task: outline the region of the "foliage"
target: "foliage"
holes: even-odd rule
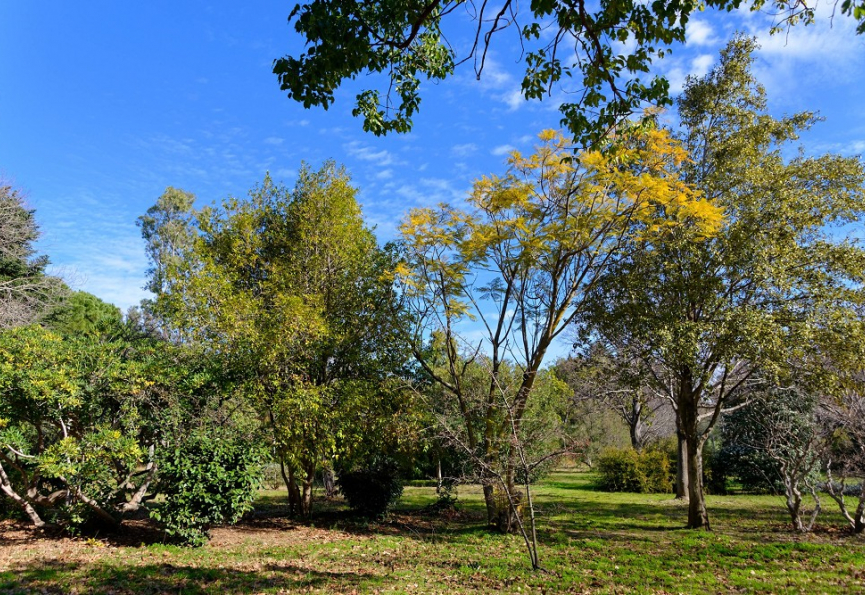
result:
[[[675,43],[684,43],[690,15],[704,6],[679,2],[577,4],[544,0],[524,4],[507,0],[493,7],[484,2],[456,0],[403,0],[353,1],[311,0],[295,6],[288,17],[306,44],[304,53],[275,60],[273,70],[285,92],[306,107],[321,106],[326,109],[333,103],[335,91],[343,81],[367,73],[378,76],[387,95],[374,88],[359,92],[353,115],[363,117],[364,130],[379,134],[409,131],[421,101],[420,86],[422,78],[442,80],[453,74],[455,65],[472,60],[479,78],[494,38],[509,29],[526,67],[521,89],[526,99],[540,99],[559,86],[573,98],[561,105],[562,122],[584,146],[595,143],[632,113],[649,104],[662,105],[670,101],[667,80],[660,75],[646,76],[654,59],[668,54]],[[790,0],[776,0],[778,20],[773,30],[802,21],[809,24],[814,18],[814,6]],[[865,4],[844,0],[840,10],[860,22],[859,31],[865,30]],[[707,6],[723,10],[738,8],[741,0],[709,0]],[[746,4],[757,11],[766,4],[765,0],[752,0]],[[456,55],[457,47],[469,47],[465,55]],[[467,24],[469,40],[462,39]],[[574,89],[565,84],[573,79]]]
[[[154,356],[150,345],[95,337],[65,338],[37,326],[8,330],[0,334],[0,473],[3,491],[23,509],[37,526],[45,525],[36,508],[58,511],[61,524],[77,525],[93,518],[104,524],[116,525],[121,515],[140,504],[152,475],[148,462],[146,436],[154,428],[147,423],[150,416],[144,397],[152,378],[150,363]]]
[[[680,135],[692,160],[682,162],[681,175],[726,214],[722,226],[712,235],[676,216],[681,225],[672,227],[611,270],[596,299],[595,330],[628,347],[642,358],[654,381],[651,387],[675,404],[678,427],[686,443],[689,484],[689,527],[709,527],[702,492],[702,448],[723,410],[749,389],[758,370],[770,379],[817,344],[821,329],[832,327],[859,299],[865,255],[861,247],[834,231],[859,218],[865,210],[865,170],[860,160],[832,155],[787,157],[786,146],[816,120],[811,113],[798,114],[777,120],[767,114],[765,92],[751,73],[755,43],[750,38],[736,37],[722,53],[720,64],[702,79],[689,79],[679,103]]]
[[[370,518],[380,518],[396,503],[403,491],[403,485],[399,477],[399,467],[394,459],[378,456],[356,467],[340,470],[338,474],[338,482],[339,488],[351,508],[361,514]]]
[[[769,428],[765,427],[765,422],[781,405],[771,400],[760,399],[746,407],[726,415],[721,428],[722,445],[715,456],[717,463],[731,479],[735,479],[744,491],[756,493],[781,493],[783,489],[778,464],[765,451],[761,446],[768,438]]]
[[[670,478],[670,463],[666,453],[660,450],[649,450],[638,452],[632,448],[622,449],[611,449],[603,451],[598,459],[597,468],[599,475],[599,488],[606,491],[615,492],[619,491],[641,493],[667,493],[672,491],[672,486]]]
[[[592,340],[587,346],[577,345],[581,350],[555,363],[555,373],[569,384],[573,392],[573,406],[597,417],[602,417],[604,411],[614,412],[628,428],[632,448],[638,451],[673,431],[672,410],[667,400],[652,391],[650,375],[639,357],[600,340]]]
[[[484,470],[490,524],[513,527],[513,519],[497,508],[492,492],[492,478],[501,470],[512,494],[522,447],[523,425],[547,350],[554,339],[586,312],[586,298],[606,268],[628,255],[629,241],[654,237],[671,224],[668,214],[692,222],[709,234],[719,222],[720,212],[697,195],[674,174],[687,156],[665,131],[650,127],[624,126],[610,152],[587,151],[574,158],[564,137],[552,131],[543,132],[536,154],[526,157],[513,152],[508,174],[478,180],[464,210],[447,205],[413,210],[401,227],[406,261],[395,270],[416,324],[413,341],[417,358],[442,397],[448,399],[462,426],[451,432]],[[484,328],[485,338],[473,346],[460,337],[458,325],[473,318]],[[420,348],[432,336],[434,350]],[[518,374],[505,361],[513,356]],[[480,386],[472,379],[481,371]],[[536,464],[527,457],[520,464]]]
[[[77,291],[68,296],[65,300],[51,311],[42,322],[44,326],[64,336],[73,337],[93,336],[117,334],[122,332],[122,315],[120,309],[113,305],[105,302],[96,296],[82,291]]]
[[[263,451],[253,438],[232,433],[219,428],[207,428],[195,431],[158,451],[157,464],[159,471],[159,490],[165,499],[164,503],[152,509],[149,516],[160,523],[168,535],[174,536],[183,543],[194,546],[203,545],[209,537],[209,527],[219,523],[236,523],[251,507],[261,481]]]
[[[226,359],[261,415],[260,421],[272,428],[271,442],[284,468],[293,506],[305,515],[310,512],[313,479],[320,463],[360,447],[360,442],[388,441],[396,434],[409,441],[411,420],[406,394],[388,383],[407,358],[399,338],[401,319],[391,281],[384,272],[392,265],[392,251],[379,248],[371,231],[366,228],[347,172],[331,161],[315,171],[304,164],[293,191],[274,183],[269,176],[244,200],[229,198],[219,204],[194,211],[192,195],[170,189],[141,220],[143,236],[149,241],[155,302],[153,309],[173,336]]]
[[[67,289],[60,280],[44,274],[49,261],[46,256],[36,256],[33,244],[39,235],[33,211],[27,209],[21,192],[0,179],[0,330],[33,323],[56,303]]]

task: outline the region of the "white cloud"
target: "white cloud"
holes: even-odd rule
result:
[[[263,140],[265,144],[277,146],[282,144],[284,141],[284,139],[277,137],[268,137]]]
[[[704,20],[692,19],[687,23],[686,38],[686,44],[690,46],[703,46],[716,44],[718,40],[711,25]]]
[[[706,75],[712,67],[715,62],[715,57],[711,54],[703,54],[696,57],[691,60],[691,70],[690,74],[697,77],[701,77]]]
[[[385,149],[377,151],[359,141],[353,141],[343,145],[343,147],[349,155],[363,161],[369,161],[380,167],[391,165],[395,163],[395,159],[391,153]]]
[[[500,145],[491,150],[491,154],[497,156],[502,156],[510,154],[516,148],[509,144],[503,144],[505,145]]]
[[[465,157],[474,153],[478,150],[477,145],[473,143],[457,144],[451,148],[451,154],[458,157]]]
[[[393,178],[393,170],[389,169],[379,171],[374,177],[379,180],[387,180]]]
[[[507,104],[510,111],[515,111],[526,103],[526,100],[521,88],[516,88],[505,94],[500,99]]]

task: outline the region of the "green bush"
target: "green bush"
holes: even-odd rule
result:
[[[203,545],[209,537],[209,529],[214,524],[226,522],[235,523],[249,510],[261,481],[263,453],[262,449],[248,440],[225,432],[195,432],[172,447],[158,453],[159,492],[165,496],[165,502],[151,511],[151,517],[160,523],[166,532],[185,544],[195,546]]]
[[[387,458],[377,458],[365,465],[348,470],[344,470],[339,473],[338,482],[339,488],[351,508],[362,515],[372,518],[378,518],[384,515],[402,494],[403,486],[399,476],[399,468],[394,460]]]
[[[608,448],[602,452],[598,460],[597,469],[600,475],[598,483],[599,488],[606,491],[619,492],[652,493],[666,493],[672,491],[672,484],[670,478],[670,462],[666,453],[658,450],[645,451],[640,453],[630,448],[624,449]]]
[[[640,453],[640,463],[645,479],[646,477],[642,492],[647,493],[669,493],[673,491],[673,483],[671,480],[671,464],[668,456],[664,451],[658,450],[648,450]]]

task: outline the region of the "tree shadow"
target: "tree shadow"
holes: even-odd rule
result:
[[[330,592],[350,591],[359,587],[382,586],[384,577],[371,573],[321,571],[292,564],[271,564],[254,571],[186,565],[162,564],[138,566],[82,565],[56,561],[49,561],[14,567],[11,572],[0,573],[0,593],[66,593],[72,591],[91,593],[142,594],[180,593],[194,595],[210,593],[241,594],[266,591],[293,592],[303,589],[326,589]]]

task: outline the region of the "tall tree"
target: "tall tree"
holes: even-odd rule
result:
[[[400,322],[394,293],[385,273],[391,260],[387,251],[379,249],[371,231],[364,226],[355,191],[345,170],[328,161],[318,172],[303,165],[293,191],[273,183],[269,177],[244,200],[228,199],[220,205],[166,220],[186,222],[186,228],[171,235],[181,237],[180,250],[153,266],[153,275],[163,275],[155,306],[185,338],[227,358],[245,375],[248,391],[256,396],[272,429],[292,502],[305,514],[310,510],[313,479],[321,463],[361,438],[385,418],[372,414],[385,403],[395,404],[399,393],[385,388],[386,380],[404,361],[395,335]],[[144,234],[159,239],[165,235],[157,224],[152,231],[143,225]],[[151,251],[152,258],[160,258],[164,251]],[[357,424],[368,413],[364,429]]]
[[[22,193],[0,179],[0,329],[26,325],[36,320],[56,303],[65,288],[60,280],[44,274],[49,259],[45,256],[37,256],[33,245],[39,235],[33,211],[26,208]]]
[[[411,211],[401,228],[407,262],[397,269],[415,324],[413,341],[416,358],[464,414],[464,440],[472,452],[479,452],[488,470],[496,467],[509,440],[518,436],[549,346],[569,325],[586,313],[587,297],[606,269],[626,256],[634,236],[654,235],[662,213],[674,213],[699,222],[707,232],[717,224],[718,211],[700,199],[674,174],[685,154],[663,130],[625,126],[609,153],[587,152],[572,160],[571,148],[562,136],[550,130],[541,134],[542,144],[531,157],[512,153],[508,175],[477,180],[465,210],[445,205]],[[488,382],[478,423],[471,423],[467,409],[466,365],[480,353],[488,357]],[[494,474],[486,478],[484,489],[489,524],[512,530],[516,521],[510,507],[502,508],[494,495]],[[503,415],[501,387],[507,385],[501,376],[509,359],[521,369],[521,377]],[[439,333],[446,363],[434,369],[421,347],[432,333]],[[506,493],[514,493],[518,449],[508,449],[503,471]],[[475,318],[484,338],[473,343],[463,338],[461,329],[470,318]]]
[[[361,1],[312,0],[295,6],[288,17],[308,47],[303,54],[276,59],[273,68],[284,91],[303,105],[329,107],[341,82],[364,73],[383,75],[385,92],[374,88],[358,93],[354,115],[363,117],[365,130],[378,134],[408,131],[420,103],[421,78],[443,80],[452,74],[457,63],[472,62],[479,78],[495,39],[507,35],[518,44],[526,68],[521,90],[527,99],[540,99],[563,81],[575,80],[572,98],[561,105],[562,122],[583,145],[594,143],[629,115],[647,104],[662,105],[669,102],[668,83],[661,75],[646,77],[653,60],[669,52],[672,45],[684,42],[690,17],[704,5],[679,0],[662,0],[647,4],[632,1],[591,4],[581,1],[534,0],[526,3],[508,0],[493,5],[484,0],[393,0]],[[777,10],[776,30],[798,22],[812,22],[816,4],[800,0],[776,0],[771,3]],[[865,31],[865,2],[842,0],[841,12],[859,20],[859,32]],[[709,0],[705,5],[724,11],[740,7],[743,0]],[[754,11],[764,7],[765,0],[743,2]],[[467,48],[461,56],[455,52],[458,47]]]
[[[745,391],[758,372],[770,376],[814,341],[816,330],[830,323],[834,314],[856,302],[862,287],[865,253],[854,241],[843,239],[843,232],[830,229],[858,220],[865,211],[865,170],[859,159],[833,155],[788,157],[787,145],[816,120],[813,114],[803,113],[777,120],[766,113],[765,93],[751,72],[755,41],[737,36],[722,53],[720,64],[702,79],[690,78],[678,105],[683,143],[692,159],[683,163],[682,177],[700,190],[705,198],[724,210],[726,220],[718,233],[708,236],[687,221],[668,230],[611,271],[597,302],[601,330],[640,354],[653,374],[656,389],[666,395],[676,410],[678,427],[686,445],[689,502],[688,527],[709,529],[702,480],[702,448],[723,410]]]

